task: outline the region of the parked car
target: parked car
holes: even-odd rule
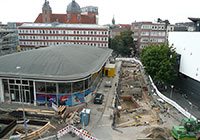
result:
[[[94,98],[94,104],[102,104],[103,103],[104,95],[101,93],[96,93],[95,97]]]

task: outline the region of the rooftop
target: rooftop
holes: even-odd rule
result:
[[[34,79],[42,79],[63,81],[81,79],[89,76],[94,73],[99,71],[106,61],[112,52],[112,50],[107,48],[101,48],[93,47],[78,45],[63,45],[59,46],[55,46],[37,49],[24,52],[16,53],[0,57],[0,77],[18,77]],[[15,69],[20,66],[20,69]]]
[[[68,24],[52,23],[25,23],[20,26],[21,27],[29,27],[44,28],[90,28],[88,29],[92,28],[91,29],[95,28],[100,29],[109,29],[107,28],[109,27],[95,24]]]

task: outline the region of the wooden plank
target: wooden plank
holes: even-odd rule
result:
[[[33,140],[39,138],[37,137],[41,137],[42,134],[49,129],[52,125],[51,126],[49,121],[47,124],[46,124],[41,128],[40,129],[28,134],[28,140]],[[25,136],[21,136],[21,140],[25,140]]]

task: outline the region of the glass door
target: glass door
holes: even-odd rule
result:
[[[23,102],[25,103],[30,103],[31,102],[30,97],[30,91],[28,90],[23,89],[21,93],[21,102],[25,101]]]

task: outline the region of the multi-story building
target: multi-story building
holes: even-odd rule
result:
[[[95,24],[69,24],[49,23],[25,23],[18,28],[19,32],[19,39],[20,45],[23,50],[28,50],[40,47],[45,47],[53,45],[70,44],[74,44],[87,45],[97,47],[108,47],[108,39],[109,35],[108,30],[110,29],[106,26],[103,26]]]
[[[61,23],[76,24],[98,24],[98,7],[90,6],[85,7],[81,8],[80,8],[79,4],[74,1],[76,0],[72,0],[72,1],[67,7],[66,14],[56,14],[52,13],[52,10],[50,6],[48,1],[46,0],[45,1],[42,8],[42,13],[39,14],[35,21],[35,23],[48,23],[57,22]]]
[[[166,29],[166,25],[165,23],[161,23],[143,22],[135,22],[133,23],[132,24],[132,31],[134,32],[133,37],[133,39],[136,43],[136,47],[140,50],[150,45],[151,44],[161,44],[166,43],[167,39]]]

